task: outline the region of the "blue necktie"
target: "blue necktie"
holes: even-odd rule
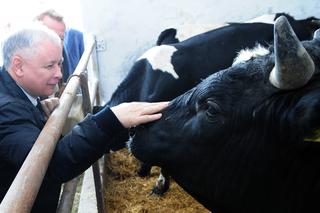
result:
[[[42,107],[41,105],[40,98],[37,98],[37,103],[36,107],[37,107],[39,111],[41,116],[41,120],[45,122],[46,121],[46,117]]]
[[[42,106],[41,105],[40,98],[37,98],[37,103],[36,107],[38,108],[40,112],[43,112]]]

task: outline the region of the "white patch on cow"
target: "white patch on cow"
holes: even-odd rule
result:
[[[166,179],[165,178],[162,173],[160,173],[156,182],[156,187],[160,189],[163,189],[165,184]]]
[[[132,153],[132,152],[131,148],[133,139],[135,135],[133,134],[134,135],[129,134],[129,138],[127,142],[126,141],[126,146],[129,152]]]
[[[220,24],[186,24],[175,27],[177,30],[176,38],[180,41],[183,41],[191,37],[216,29],[221,28],[230,24],[225,23],[222,23]]]
[[[245,22],[246,23],[261,23],[274,24],[275,20],[275,18],[276,14],[266,14],[261,16],[260,16],[253,19],[251,19]]]
[[[164,72],[166,72],[170,74],[176,79],[180,78],[179,77],[175,71],[171,61],[172,56],[177,50],[174,46],[164,45],[159,45],[161,46],[156,46],[148,50],[140,57],[139,56],[138,60],[145,59],[149,60],[148,61],[151,65],[153,69],[154,70],[158,69]]]
[[[236,64],[243,63],[251,59],[259,56],[263,56],[269,54],[270,52],[269,50],[259,44],[258,44],[252,49],[247,48],[240,51],[237,55],[233,62],[232,66]]]

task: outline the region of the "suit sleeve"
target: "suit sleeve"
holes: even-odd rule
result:
[[[29,152],[38,136],[41,130],[37,122],[33,117],[34,113],[30,107],[26,107],[21,104],[17,103],[12,103],[4,105],[0,108],[0,153],[1,159],[8,163],[15,169],[19,169],[24,161]]]
[[[107,126],[103,129],[108,129],[112,131],[102,131],[97,125],[94,119],[92,119],[92,115],[88,115],[85,119],[73,128],[71,132],[58,141],[46,174],[44,181],[60,183],[67,181],[80,174],[109,150],[110,141],[114,134],[123,129],[123,128],[113,113],[109,109],[110,113],[105,117]],[[20,168],[36,140],[41,130],[37,125],[35,119],[33,110],[18,104],[1,106],[0,115],[0,153],[6,161],[16,168]]]

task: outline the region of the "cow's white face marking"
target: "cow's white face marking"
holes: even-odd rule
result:
[[[269,24],[274,24],[275,20],[275,18],[276,14],[267,14],[260,16],[250,20],[246,21],[246,23],[257,23],[257,22]]]
[[[159,45],[161,46],[156,46],[146,51],[142,56],[138,58],[138,60],[143,59],[147,59],[148,61],[151,65],[153,69],[154,70],[158,69],[164,72],[166,72],[170,74],[176,79],[180,78],[179,77],[175,71],[171,61],[172,56],[177,50],[175,47],[167,45]]]
[[[266,55],[270,53],[270,51],[264,47],[259,44],[258,44],[252,49],[247,48],[240,51],[234,60],[232,66],[239,63],[243,63],[253,58],[260,56]]]

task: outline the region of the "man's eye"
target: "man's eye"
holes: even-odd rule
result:
[[[53,69],[54,68],[54,64],[51,64],[44,67],[47,69]]]

